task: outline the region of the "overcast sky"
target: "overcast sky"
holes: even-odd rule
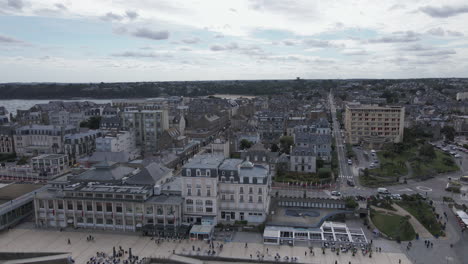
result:
[[[285,0],[63,0],[0,0],[0,82],[31,81],[91,82],[250,79],[333,78],[408,78],[431,77],[468,77],[468,0],[403,1]]]

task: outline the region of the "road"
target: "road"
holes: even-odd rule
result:
[[[332,93],[329,93],[329,102],[332,119],[333,136],[335,139],[335,148],[337,152],[339,169],[339,173],[337,183],[337,190],[346,189],[347,180],[357,183],[354,177],[354,175],[348,163],[345,151],[346,151],[345,147],[344,140],[341,134],[340,125],[337,119],[336,112],[336,107]]]

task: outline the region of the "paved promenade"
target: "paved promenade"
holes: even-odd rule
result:
[[[126,250],[131,247],[133,254],[141,257],[170,257],[173,253],[186,255],[203,254],[208,250],[207,242],[185,240],[181,242],[165,241],[158,244],[149,238],[130,234],[117,234],[93,232],[74,232],[33,229],[21,227],[0,233],[0,252],[70,252],[77,263],[84,263],[98,251],[111,254],[113,246],[117,247],[121,246]],[[323,255],[320,248],[314,248],[315,257],[310,255],[308,248],[299,246],[292,247],[288,246],[268,246],[258,243],[249,243],[247,249],[244,242],[233,242],[224,244],[222,251],[216,250],[216,255],[223,257],[246,259],[250,259],[250,253],[255,260],[258,252],[264,255],[264,260],[273,260],[277,252],[281,256],[297,257],[300,263],[334,264],[336,260],[340,264],[358,263],[363,264],[398,264],[400,259],[402,264],[411,264],[404,254],[397,252],[385,252],[385,248],[381,253],[372,253],[372,259],[359,253],[354,257],[349,253],[343,253],[338,256],[329,250]],[[88,242],[86,237],[91,234],[95,237],[94,242]],[[67,245],[70,238],[71,245]],[[307,256],[304,255],[307,250]]]

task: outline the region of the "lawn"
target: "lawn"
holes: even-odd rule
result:
[[[440,224],[437,220],[432,208],[429,204],[422,200],[417,198],[413,200],[404,200],[398,203],[398,204],[416,218],[432,235],[437,236],[444,236],[444,233]]]
[[[415,231],[411,225],[405,217],[393,214],[388,214],[372,210],[371,219],[375,226],[383,233],[389,237],[396,240],[400,239],[402,241],[406,241],[415,239]]]
[[[295,183],[325,183],[330,181],[331,179],[330,177],[326,178],[320,178],[317,173],[308,173],[290,172],[288,171],[284,172],[278,171],[277,174],[274,179],[275,182],[279,182],[288,183],[288,182]]]
[[[405,162],[412,156],[415,155],[416,149],[410,149],[400,154],[396,154],[386,151],[377,152],[378,157],[380,165],[379,168],[371,169],[369,174],[382,177],[397,177],[406,175],[408,172]]]
[[[432,176],[439,173],[444,173],[451,172],[459,170],[458,166],[456,164],[453,159],[450,155],[439,150],[435,148],[436,158],[430,161],[431,162],[427,162],[421,161],[423,162],[413,161],[411,162],[411,166],[413,170],[413,177],[427,177]]]

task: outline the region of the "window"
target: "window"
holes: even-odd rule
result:
[[[258,196],[258,203],[262,203],[263,202],[262,197],[263,196]]]
[[[206,212],[208,213],[212,213],[213,212],[213,208],[209,207],[211,208],[206,208]]]
[[[67,209],[69,210],[73,210],[73,205],[72,201],[67,201]]]
[[[122,205],[121,204],[117,204],[116,207],[116,212],[121,213],[122,213]]]
[[[225,194],[223,194],[221,199],[224,200],[226,200]]]
[[[186,176],[190,177],[191,175],[191,170],[190,169],[186,169]]]
[[[231,194],[230,196],[230,200],[233,201],[234,201],[234,195]]]
[[[186,202],[187,205],[193,205],[193,200],[191,199],[187,199]]]
[[[198,206],[202,206],[203,205],[203,201],[201,200],[196,200],[196,205]]]
[[[197,196],[201,196],[201,189],[197,189]]]
[[[258,194],[262,194],[262,188],[258,188]]]
[[[131,204],[127,204],[126,207],[126,212],[128,213],[132,213],[133,211],[132,205]]]
[[[243,194],[244,193],[243,188],[244,187],[240,187],[239,192],[241,194]]]
[[[112,204],[110,203],[106,203],[106,212],[112,212],[113,211],[112,206]]]
[[[252,203],[253,201],[253,197],[251,196],[249,196],[249,203]]]
[[[252,194],[253,192],[253,188],[251,187],[249,187],[249,194]]]
[[[157,215],[163,215],[163,210],[162,206],[157,206]]]
[[[49,209],[53,209],[54,208],[53,204],[53,200],[49,200],[48,203],[48,207]]]
[[[146,214],[153,214],[153,207],[151,206],[147,206],[146,209]]]
[[[208,168],[206,171],[206,176],[209,177],[211,176],[211,172]]]
[[[201,170],[200,169],[196,169],[196,176],[201,176]]]
[[[61,200],[59,200],[57,201],[58,207],[59,210],[63,209],[63,201]]]
[[[239,203],[240,201],[241,203],[244,202],[244,199],[243,195],[240,195]]]
[[[101,212],[102,212],[103,208],[102,205],[103,204],[99,202],[97,203],[96,204],[96,211]]]
[[[91,202],[87,202],[86,205],[86,210],[88,211],[92,211],[93,209],[92,203]]]
[[[77,210],[79,210],[79,211],[83,210],[83,207],[81,202],[78,202],[77,205]]]
[[[205,203],[206,206],[212,206],[213,205],[213,201],[209,200],[206,200]]]
[[[192,189],[187,189],[187,195],[190,196],[192,195]]]
[[[206,196],[211,196],[211,191],[209,188],[206,192]]]

